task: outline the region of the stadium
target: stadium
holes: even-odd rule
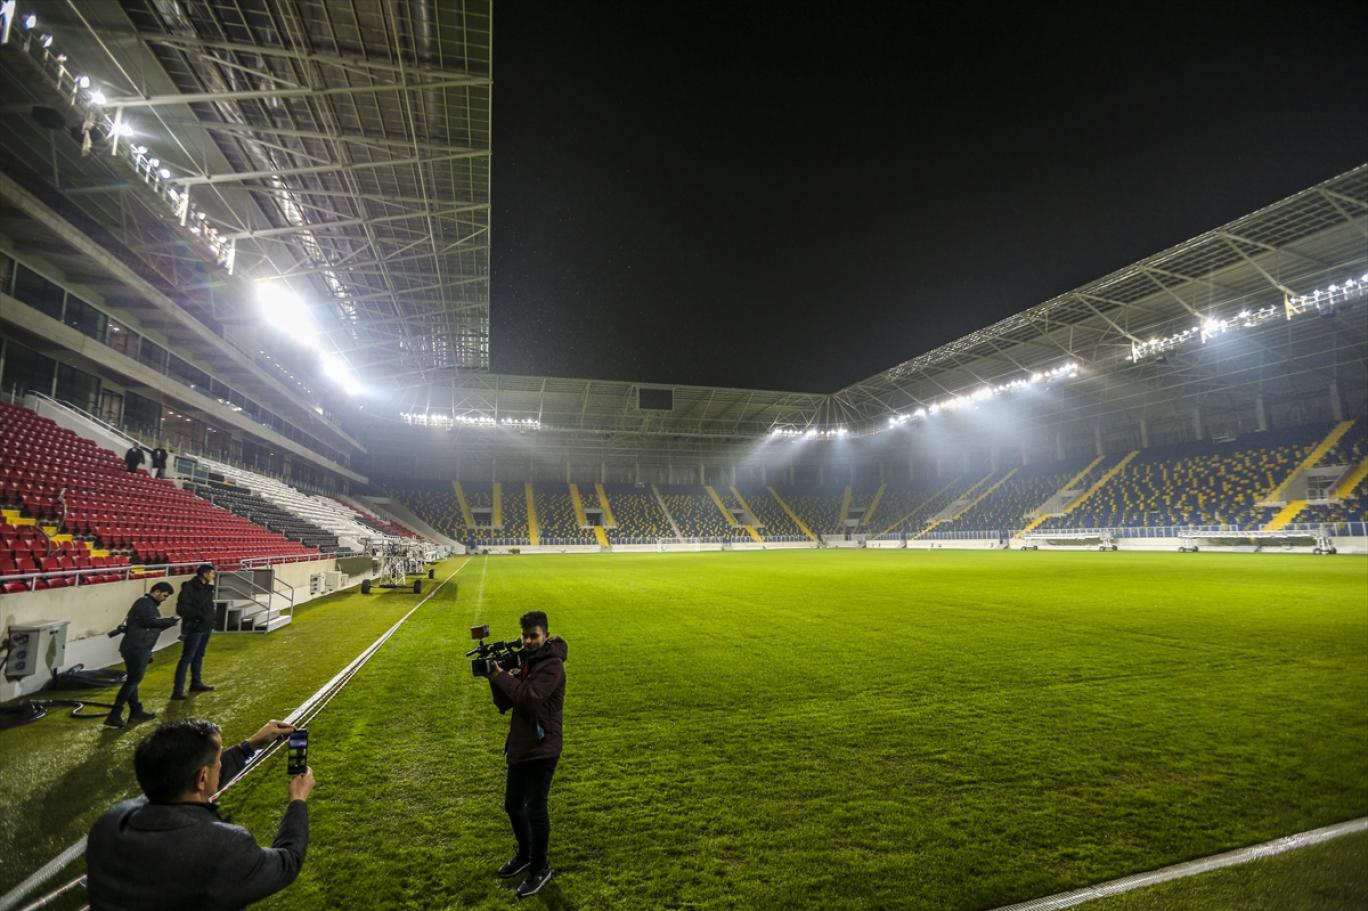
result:
[[[160,722],[210,718],[233,744],[270,718],[308,729],[316,779],[307,862],[265,908],[503,908],[518,884],[492,875],[512,841],[503,809],[505,718],[470,671],[473,627],[515,640],[526,612],[543,609],[568,644],[565,749],[550,795],[552,880],[527,902],[555,908],[1363,908],[1368,892],[1368,163],[1339,172],[975,329],[825,392],[498,372],[492,180],[493,11],[489,0],[7,2],[0,3],[0,75],[8,95],[0,154],[0,910],[98,907],[86,884],[87,832],[114,803],[138,796],[134,749],[157,726],[100,724],[126,678],[116,626],[160,582],[179,588],[212,563],[213,636],[203,661],[215,685],[176,702],[178,629],[161,631],[141,691]],[[261,749],[217,799],[222,812],[266,844],[284,814],[287,749]],[[764,341],[724,327],[716,335],[735,359]]]

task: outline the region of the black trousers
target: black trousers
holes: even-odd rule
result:
[[[150,653],[121,654],[126,666],[126,678],[117,694],[111,715],[121,716],[123,706],[127,703],[134,714],[142,711],[138,690],[139,685],[145,675],[151,657]]]
[[[559,756],[510,764],[507,770],[505,798],[505,809],[509,816],[518,846],[518,856],[530,860],[532,871],[538,871],[548,866],[548,847],[550,828],[548,805],[549,791]]]

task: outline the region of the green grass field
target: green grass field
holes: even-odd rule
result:
[[[459,599],[447,589],[416,614],[310,726],[316,777],[309,856],[301,879],[267,908],[507,908],[513,888],[490,875],[513,846],[501,808],[503,719],[466,666],[467,628],[478,620],[509,636],[523,610],[544,608],[569,647],[565,753],[552,792],[552,861],[559,875],[536,901],[553,908],[992,908],[1368,814],[1368,560],[1231,555],[809,551],[805,552],[478,558],[461,570]],[[76,721],[52,719],[0,735],[0,797],[8,808],[27,787],[24,820],[0,827],[4,889],[57,850],[130,781],[131,733],[113,743]],[[268,715],[284,715],[414,601],[346,595],[314,608],[281,633],[210,651],[230,689],[194,704],[237,737]],[[284,764],[275,759],[227,795],[224,808],[268,842],[284,805]],[[1220,895],[1262,869],[1304,901],[1267,907],[1330,907],[1286,874],[1307,853],[1212,875]],[[1366,898],[1363,879],[1323,872],[1317,875],[1356,903]],[[60,761],[22,764],[25,784],[9,781],[23,742]],[[1363,867],[1362,838],[1329,850]],[[44,820],[39,848],[32,847],[34,813]]]

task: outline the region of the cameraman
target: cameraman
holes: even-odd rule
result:
[[[180,620],[176,617],[164,618],[160,616],[159,607],[174,591],[172,584],[163,581],[153,585],[148,593],[137,600],[130,609],[122,626],[123,634],[119,649],[126,666],[126,676],[109,714],[104,721],[105,726],[121,729],[125,724],[122,718],[122,706],[127,703],[130,709],[129,722],[149,720],[156,717],[156,713],[144,711],[137,689],[145,674],[157,641],[162,631],[173,626]]]
[[[254,753],[293,731],[293,726],[271,720],[243,743],[224,749],[218,725],[202,720],[185,720],[163,725],[138,744],[134,758],[136,775],[146,797],[123,801],[101,815],[89,833],[86,849],[88,892],[93,909],[239,909],[285,888],[298,876],[307,847],[307,800],[315,785],[312,769],[288,779],[289,803],[271,848],[261,848],[247,830],[224,822],[211,798],[223,786],[237,776]]]
[[[501,713],[513,710],[505,746],[508,763],[504,804],[518,844],[516,854],[498,869],[499,877],[510,878],[527,869],[526,879],[515,890],[519,899],[538,893],[553,876],[548,864],[549,818],[547,802],[552,779],[562,748],[562,721],[567,643],[561,638],[548,638],[548,618],[544,611],[530,611],[520,618],[523,646],[521,667],[513,671],[496,670],[488,676],[494,703]]]

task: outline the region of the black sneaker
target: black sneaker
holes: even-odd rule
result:
[[[125,723],[119,715],[110,714],[105,719],[103,723],[107,727],[119,729],[124,727]]]
[[[174,692],[170,697],[171,700],[185,700],[189,697],[183,692]]]
[[[510,878],[524,871],[530,866],[530,861],[526,859],[522,859],[515,855],[515,856],[501,866],[497,871],[497,875],[502,878]]]
[[[151,720],[157,718],[156,712],[141,711],[130,713],[128,721],[131,723]]]
[[[190,685],[190,692],[207,692],[212,691],[216,688],[214,686],[202,683]]]
[[[553,871],[547,867],[539,871],[529,873],[526,879],[519,885],[515,891],[516,896],[521,899],[537,894],[552,878]]]

